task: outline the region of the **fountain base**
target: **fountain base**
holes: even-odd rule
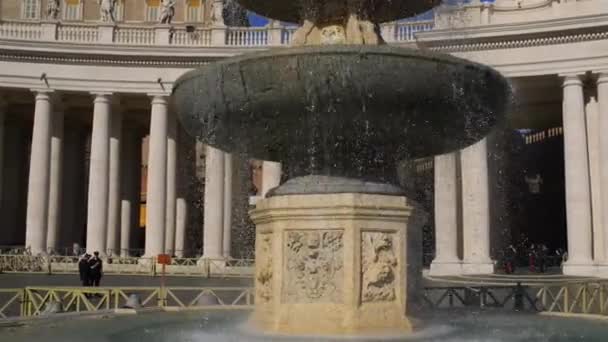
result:
[[[414,329],[407,315],[412,299],[417,299],[421,276],[421,224],[424,217],[415,204],[404,196],[351,193],[334,194],[307,194],[275,196],[261,200],[251,214],[256,230],[255,310],[251,318],[252,326],[267,333],[304,335],[356,335],[382,333],[407,333]]]

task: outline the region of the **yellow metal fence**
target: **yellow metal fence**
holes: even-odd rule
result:
[[[215,308],[250,309],[253,304],[253,289],[245,287],[109,287],[27,287],[23,289],[0,289],[0,320],[12,317],[28,317],[70,312],[100,312],[128,308],[132,309],[151,308]]]
[[[170,265],[165,266],[165,274],[171,276],[231,277],[252,277],[254,264],[253,259],[221,259],[173,258]],[[0,254],[0,273],[33,273],[56,274],[78,274],[78,258],[71,256],[41,256]],[[119,257],[108,257],[104,264],[104,273],[118,275],[160,275],[163,267],[157,263],[155,258]]]
[[[125,308],[192,308],[251,309],[254,303],[254,289],[250,287],[27,287],[22,289],[0,289],[0,320],[12,317],[27,317],[51,314],[59,312],[94,312],[109,311]],[[482,308],[497,307],[507,310],[597,315],[608,316],[608,281],[594,282],[566,283],[558,285],[539,286],[469,287],[429,287],[424,289],[423,300],[434,309],[473,306]]]

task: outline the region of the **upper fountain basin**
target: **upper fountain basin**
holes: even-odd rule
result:
[[[175,84],[173,98],[175,109],[187,131],[203,142],[226,151],[243,152],[255,158],[284,162],[291,171],[290,176],[313,174],[354,177],[377,176],[381,179],[386,169],[392,169],[401,160],[439,154],[465,147],[483,138],[504,114],[510,99],[510,89],[505,79],[491,68],[446,55],[388,46],[325,46],[280,49],[245,55],[209,64],[183,75]]]
[[[392,21],[413,16],[427,11],[440,4],[442,0],[351,0],[347,1],[343,0],[238,0],[244,7],[261,15],[270,18],[287,22],[300,23],[305,19],[311,19],[309,14],[315,10],[315,17],[322,17],[328,19],[335,19],[347,17],[348,11],[347,7],[351,7],[360,12],[365,10],[365,15],[373,19],[377,23]]]

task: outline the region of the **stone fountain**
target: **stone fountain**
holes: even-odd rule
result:
[[[289,180],[257,204],[251,215],[256,227],[255,310],[251,318],[252,325],[265,332],[304,335],[357,335],[384,332],[408,333],[415,329],[410,316],[421,276],[421,255],[420,228],[425,216],[395,183],[397,166],[400,161],[443,153],[466,147],[484,137],[504,115],[510,96],[508,84],[498,73],[487,67],[449,56],[384,45],[378,24],[428,11],[441,0],[239,0],[244,7],[270,18],[302,24],[293,37],[293,47],[245,55],[210,64],[184,75],[175,83],[173,100],[184,127],[203,142],[226,151],[242,153],[257,159],[281,161]]]

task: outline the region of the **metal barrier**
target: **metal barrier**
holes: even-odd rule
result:
[[[72,288],[56,287],[27,287],[23,289],[0,289],[0,320],[12,317],[25,317],[50,314],[57,312],[90,312],[114,310],[128,307],[133,308],[202,308],[251,309],[254,303],[254,289],[249,287],[76,287]],[[583,282],[544,286],[527,286],[429,287],[425,288],[422,299],[432,309],[444,309],[461,307],[494,308],[523,311],[600,315],[608,315],[608,282]]]
[[[0,319],[5,319],[12,316],[22,316],[25,314],[24,301],[24,289],[0,289]]]
[[[608,282],[587,282],[585,283],[575,283],[559,286],[548,286],[540,288],[537,294],[537,297],[542,306],[543,311],[550,312],[581,314],[608,315]]]
[[[248,309],[252,308],[254,296],[253,288],[241,287],[221,287],[217,288],[203,287],[77,287],[73,288],[63,287],[27,287],[23,289],[0,289],[0,320],[12,317],[27,317],[69,312],[90,312],[107,311],[125,308],[217,308]]]
[[[172,258],[171,264],[165,267],[165,274],[171,276],[231,277],[253,277],[254,259],[222,259]],[[0,273],[35,273],[58,274],[77,274],[79,258],[74,256],[60,256],[56,255],[44,256],[18,255],[0,255]],[[157,263],[155,258],[145,258],[112,256],[105,259],[104,268],[104,273],[110,275],[141,275],[154,276],[161,273],[161,267]]]
[[[526,311],[540,311],[534,293],[534,288],[519,285],[517,286],[503,286],[439,287],[428,287],[424,289],[423,299],[425,303],[433,309],[437,309],[474,306],[481,308],[489,307],[504,308]]]

